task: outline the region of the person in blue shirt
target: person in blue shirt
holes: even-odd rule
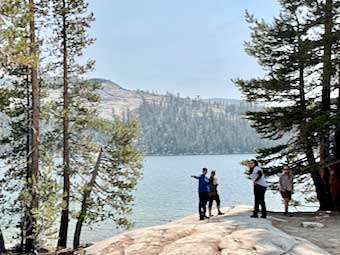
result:
[[[208,215],[207,217],[206,214],[206,209],[207,203],[209,200],[209,190],[210,192],[209,185],[209,180],[207,176],[206,176],[208,172],[207,168],[203,168],[202,173],[200,176],[190,176],[193,178],[198,179],[199,185],[198,184],[199,200],[199,218],[200,220],[209,219]]]

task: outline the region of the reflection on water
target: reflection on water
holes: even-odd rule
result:
[[[218,156],[183,156],[161,157],[147,157],[145,160],[144,170],[144,175],[137,188],[136,197],[132,219],[136,223],[134,227],[138,228],[162,224],[197,212],[198,204],[197,185],[197,180],[190,178],[191,175],[198,175],[203,167],[216,170],[219,181],[219,191],[221,199],[221,206],[225,206],[241,204],[252,205],[253,201],[252,188],[252,184],[244,174],[245,168],[239,164],[242,160],[252,158],[252,155],[220,155]],[[109,238],[123,230],[116,230],[113,223],[109,222],[105,222],[89,228],[85,228],[82,237],[82,242],[86,243],[90,243]],[[266,197],[267,205],[269,210],[282,210],[282,204],[281,199],[278,193],[267,192]],[[74,223],[72,220],[70,232],[70,242],[73,236],[73,231]]]

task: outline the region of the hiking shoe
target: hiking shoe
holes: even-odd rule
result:
[[[258,218],[258,215],[254,215],[254,214],[249,217],[253,218]]]
[[[211,217],[205,216],[204,215],[204,219],[209,219]]]
[[[224,213],[222,212],[218,212],[218,215],[224,215]]]
[[[263,215],[260,217],[266,219],[268,217],[265,215]]]

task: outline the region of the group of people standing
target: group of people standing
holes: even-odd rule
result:
[[[198,186],[199,196],[199,219],[201,220],[208,219],[213,216],[212,213],[212,209],[213,201],[216,201],[218,212],[218,216],[223,214],[220,209],[220,198],[217,190],[218,182],[215,170],[211,171],[210,179],[207,177],[208,169],[204,167],[200,176],[190,176],[198,180],[199,184]],[[254,197],[254,207],[253,214],[250,216],[253,218],[257,218],[261,207],[261,218],[267,218],[267,212],[265,200],[265,195],[268,185],[263,172],[262,168],[260,168],[258,162],[255,160],[249,160],[248,163],[250,177],[253,183]],[[288,165],[283,165],[283,172],[279,179],[279,190],[282,197],[284,201],[284,206],[285,208],[284,215],[289,215],[288,211],[289,203],[292,197],[293,191],[293,175],[291,170]],[[206,215],[206,208],[208,201],[209,216]]]
[[[199,214],[200,220],[208,219],[213,216],[212,213],[212,206],[214,201],[216,201],[216,203],[218,211],[218,215],[223,215],[223,213],[220,209],[220,199],[217,188],[218,186],[218,180],[216,176],[216,172],[215,170],[211,171],[210,179],[206,176],[209,170],[207,168],[203,168],[202,173],[200,176],[190,176],[193,178],[198,179],[199,183],[198,187],[199,191]],[[206,215],[206,208],[208,201],[209,203],[209,216]]]

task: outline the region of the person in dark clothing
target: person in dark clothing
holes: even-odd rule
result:
[[[213,200],[214,201],[216,201],[216,203],[218,211],[218,215],[222,215],[225,214],[221,212],[220,207],[220,198],[217,189],[218,184],[218,180],[216,176],[216,171],[212,170],[214,171],[211,171],[211,175],[209,179],[209,185],[210,189],[209,196],[209,217],[211,217],[213,216],[211,211],[212,211]]]
[[[249,168],[250,172],[250,176],[253,182],[254,188],[254,199],[255,197],[253,215],[250,216],[253,218],[258,218],[259,207],[261,204],[261,210],[262,214],[261,218],[266,218],[267,214],[265,200],[265,193],[268,185],[264,177],[263,170],[258,166],[258,162],[255,160],[250,160],[248,163]]]
[[[198,189],[199,195],[199,219],[202,220],[207,219],[210,217],[206,216],[206,206],[209,199],[209,195],[208,194],[210,190],[209,189],[209,180],[206,176],[208,171],[207,168],[203,168],[202,173],[200,176],[190,176],[193,178],[198,179],[199,183]]]

